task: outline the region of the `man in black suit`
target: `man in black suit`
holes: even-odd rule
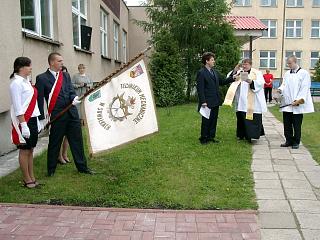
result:
[[[227,79],[223,77],[213,68],[215,63],[215,57],[214,53],[207,52],[202,55],[202,62],[204,67],[198,71],[197,78],[197,89],[199,101],[198,111],[202,107],[207,107],[211,109],[209,119],[202,117],[201,130],[201,135],[199,139],[201,144],[206,144],[210,142],[218,143],[219,141],[215,140],[217,120],[218,117],[219,107],[222,103],[222,101],[219,90],[219,85],[225,85],[234,81],[233,74],[231,74]]]
[[[69,73],[61,71],[63,64],[63,57],[58,53],[51,53],[48,57],[49,69],[36,77],[36,87],[38,91],[38,104],[41,115],[39,118],[44,127],[46,123],[44,112],[44,97],[46,101],[51,120],[56,116],[71,103],[73,106],[58,119],[51,124],[47,157],[47,166],[48,176],[53,176],[57,165],[61,145],[64,136],[67,136],[75,164],[80,173],[92,174],[93,173],[87,166],[87,162],[84,153],[81,125],[77,109],[75,105],[80,103],[72,85]]]

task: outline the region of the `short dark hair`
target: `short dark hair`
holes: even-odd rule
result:
[[[30,59],[27,57],[19,57],[15,59],[14,63],[14,67],[13,67],[14,69],[11,75],[10,74],[10,79],[13,78],[13,77],[15,73],[19,73],[19,70],[24,67],[27,66],[29,67],[31,64],[31,59]]]
[[[242,64],[245,63],[250,63],[248,64],[252,65],[252,59],[246,58],[242,60]]]
[[[54,60],[56,56],[61,56],[61,54],[57,52],[53,52],[49,54],[48,59],[48,63],[50,66],[50,63]]]
[[[211,52],[205,52],[202,56],[202,62],[205,66],[207,60],[208,62],[212,57],[215,58],[215,54]]]

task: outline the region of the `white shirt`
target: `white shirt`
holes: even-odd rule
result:
[[[264,90],[263,89],[264,83],[264,79],[262,74],[261,71],[256,70],[252,69],[251,71],[255,71],[256,73],[256,78],[254,81],[253,80],[255,89],[252,89],[253,93],[255,94],[254,99],[254,113],[260,114],[264,112],[267,112],[267,108],[265,100]],[[250,84],[244,81],[242,81],[238,87],[236,93],[235,97],[236,105],[235,103],[236,108],[236,112],[237,111],[247,112],[248,93],[250,86]]]
[[[282,105],[292,104],[291,103],[296,100],[303,99],[305,103],[298,106],[289,106],[281,108],[280,111],[285,112],[293,112],[293,114],[298,114],[309,113],[314,112],[314,108],[310,91],[311,81],[309,73],[303,69],[298,70],[300,71],[294,73],[290,73],[290,70],[285,73],[282,84],[279,88],[281,92],[283,99]]]
[[[52,70],[49,68],[49,70],[54,77],[56,79],[58,72],[56,72]]]
[[[11,100],[12,102],[15,115],[16,116],[24,115],[25,113],[24,109],[23,108],[24,103],[29,99],[30,99],[30,95],[33,95],[34,91],[32,86],[29,80],[22,77],[17,74],[16,73],[12,79],[11,78],[10,90]],[[37,101],[35,107],[35,108],[31,117],[38,117],[40,114],[40,110],[39,112]]]

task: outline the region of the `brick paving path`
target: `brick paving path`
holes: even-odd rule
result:
[[[54,240],[69,239],[78,240],[82,239],[103,240],[167,240],[171,239],[182,240],[239,240],[243,239],[252,240],[260,240],[256,212],[254,211],[174,211],[130,209],[119,209],[97,208],[41,206],[42,205],[6,205],[2,204],[0,207],[0,240],[16,239],[23,240]]]

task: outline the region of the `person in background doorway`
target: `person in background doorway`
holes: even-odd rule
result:
[[[93,87],[93,83],[91,79],[86,72],[86,69],[84,64],[79,64],[78,66],[78,70],[79,72],[73,76],[72,81],[73,86],[76,92],[77,96],[81,97],[83,95],[91,88]],[[78,109],[79,116],[83,125],[83,118],[81,112],[82,106],[81,104],[77,106],[77,111]]]

